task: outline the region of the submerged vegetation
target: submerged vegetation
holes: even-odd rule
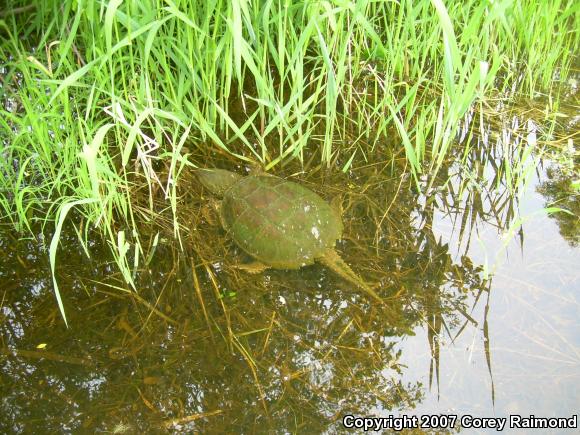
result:
[[[58,271],[59,283],[67,292],[65,302],[71,328],[65,329],[50,291],[51,279],[45,271],[46,256],[42,246],[32,241],[18,240],[8,232],[0,232],[0,247],[8,254],[0,258],[0,295],[4,295],[0,334],[0,409],[0,432],[28,432],[42,423],[47,431],[75,430],[113,432],[120,422],[132,426],[126,433],[182,433],[187,430],[208,433],[344,433],[339,416],[347,414],[367,415],[377,409],[392,410],[413,408],[426,398],[426,381],[419,380],[404,361],[404,344],[416,330],[428,325],[429,335],[420,354],[437,360],[446,332],[454,339],[463,329],[472,334],[486,298],[489,281],[482,278],[481,267],[465,256],[458,257],[432,230],[436,204],[422,208],[419,192],[399,187],[399,179],[385,181],[385,167],[373,166],[360,169],[368,187],[364,194],[354,191],[345,202],[345,231],[357,238],[341,240],[337,249],[370,280],[381,283],[380,291],[387,304],[380,306],[327,269],[312,267],[294,271],[269,271],[262,279],[231,267],[234,248],[218,224],[208,226],[199,186],[193,184],[187,198],[193,209],[178,208],[179,220],[197,230],[183,234],[183,244],[197,246],[194,257],[170,243],[159,243],[155,262],[134,277],[138,292],[118,292],[124,280],[106,261],[106,245],[93,246],[91,262],[78,255],[77,237],[69,227],[63,231],[59,250],[62,266]],[[400,204],[383,221],[377,243],[375,229],[384,212],[378,200],[398,195]],[[327,189],[343,189],[345,174],[337,173],[323,176]],[[321,185],[322,172],[306,174],[308,185]],[[435,387],[440,376],[438,363],[429,380]],[[182,182],[195,178],[189,171]],[[448,368],[443,362],[441,371],[444,378]],[[370,245],[379,255],[369,254]],[[220,297],[206,297],[209,291]]]
[[[515,151],[502,149],[502,138],[497,139],[497,171],[489,188],[504,184],[515,193],[529,174],[535,144],[558,141],[559,122],[568,122],[559,109],[558,89],[570,73],[579,44],[580,3],[573,1],[520,0],[444,2],[439,0],[289,2],[285,1],[198,1],[194,0],[104,1],[77,0],[32,2],[10,0],[0,14],[0,213],[22,235],[39,236],[31,229],[39,222],[49,240],[50,265],[54,274],[60,233],[66,221],[72,223],[85,252],[90,255],[89,236],[95,228],[105,236],[125,281],[134,288],[134,271],[150,259],[159,238],[155,232],[145,241],[138,224],[152,215],[142,208],[159,213],[170,210],[174,236],[182,242],[178,209],[183,208],[181,176],[192,167],[212,166],[217,158],[228,158],[231,164],[259,164],[265,171],[278,171],[290,163],[304,172],[327,167],[346,172],[373,161],[380,153],[404,156],[407,162],[401,180],[410,174],[413,188],[426,194],[448,184],[451,163],[457,166],[466,195],[476,195],[487,175],[470,159],[492,144],[482,119],[504,113],[514,98],[550,95],[534,121],[521,120],[527,140],[518,141]],[[63,312],[56,279],[53,286]]]

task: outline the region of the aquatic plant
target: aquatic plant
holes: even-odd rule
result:
[[[396,134],[418,189],[431,190],[466,117],[486,111],[493,99],[523,93],[534,97],[539,90],[555,91],[554,78],[566,79],[579,44],[578,22],[580,6],[572,0],[546,2],[537,0],[480,2],[475,0],[445,4],[442,0],[383,2],[359,1],[313,2],[218,0],[209,3],[196,0],[105,1],[79,0],[30,2],[9,0],[0,15],[0,101],[0,137],[2,141],[0,164],[0,210],[21,235],[31,230],[30,221],[41,220],[52,238],[49,250],[53,274],[56,266],[59,233],[67,221],[75,227],[88,255],[87,232],[95,227],[108,239],[114,258],[126,281],[132,285],[132,272],[146,256],[136,223],[134,190],[147,185],[150,199],[159,189],[176,215],[179,175],[193,161],[199,161],[213,151],[228,154],[243,162],[259,162],[266,171],[294,159],[351,170],[357,156],[369,161],[386,138]],[[176,238],[180,237],[177,219],[173,221]],[[64,313],[55,279],[56,297]],[[425,184],[418,182],[423,174],[429,181]]]

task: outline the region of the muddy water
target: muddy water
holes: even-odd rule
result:
[[[345,414],[388,417],[437,414],[503,417],[514,414],[570,418],[580,402],[580,341],[578,288],[580,284],[577,218],[548,217],[540,213],[555,185],[541,169],[519,202],[467,201],[428,200],[414,192],[411,179],[399,179],[389,171],[392,161],[365,167],[347,177],[294,178],[327,197],[343,196],[345,235],[336,248],[356,272],[370,282],[378,283],[377,292],[389,302],[382,308],[322,266],[315,265],[296,271],[271,271],[251,276],[234,266],[249,259],[233,245],[204,207],[205,193],[194,187],[186,199],[192,206],[183,217],[187,230],[182,233],[187,248],[181,252],[165,231],[150,263],[136,274],[137,293],[122,292],[123,283],[104,246],[94,241],[87,259],[70,227],[63,240],[57,268],[70,328],[64,326],[53,296],[46,244],[41,239],[20,241],[5,227],[0,233],[0,396],[0,432],[7,433],[71,432],[76,433],[172,433],[194,431],[205,433],[349,433],[342,425]],[[516,207],[524,225],[505,226]]]

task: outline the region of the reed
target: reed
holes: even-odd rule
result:
[[[8,0],[0,16],[0,136],[2,143],[0,166],[0,210],[21,234],[30,231],[32,219],[43,221],[52,237],[50,256],[54,273],[60,230],[66,221],[75,226],[85,246],[88,228],[98,228],[108,240],[116,263],[131,286],[133,271],[144,255],[131,196],[138,184],[161,188],[174,212],[178,205],[176,188],[180,174],[193,160],[186,150],[218,149],[242,161],[257,161],[268,171],[293,159],[305,162],[317,157],[322,165],[340,164],[342,171],[350,170],[357,154],[367,160],[396,133],[419,189],[430,190],[457,137],[460,125],[470,111],[482,109],[488,98],[555,91],[554,78],[566,79],[579,46],[580,3],[570,0],[522,0],[445,2],[438,0],[292,2],[287,0],[215,0],[111,0],[45,0],[32,6],[25,0]],[[158,167],[169,168],[169,175],[162,181]],[[419,183],[420,175],[427,175],[428,184]],[[179,237],[179,225],[175,219],[175,235]]]

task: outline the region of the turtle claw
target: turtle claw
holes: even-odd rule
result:
[[[248,263],[240,264],[233,266],[237,269],[243,270],[249,273],[253,274],[257,274],[262,272],[269,268],[268,266],[260,262],[251,262],[253,263]]]

